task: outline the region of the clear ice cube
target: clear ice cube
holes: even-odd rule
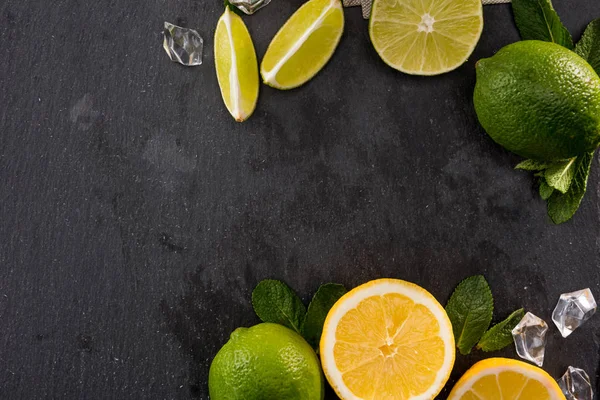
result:
[[[589,376],[584,370],[570,366],[569,365],[568,369],[558,382],[561,389],[567,400],[593,400],[593,392]]]
[[[168,22],[164,22],[164,37],[163,46],[169,57],[173,61],[186,66],[197,66],[202,64],[203,44],[203,38],[194,30],[177,26]]]
[[[229,3],[233,5],[239,9],[246,14],[250,15],[269,4],[271,0],[229,0]]]
[[[543,365],[546,340],[545,336],[548,329],[547,323],[543,320],[528,311],[517,326],[512,330],[512,334],[517,353],[522,358],[532,362],[541,367]]]
[[[565,293],[561,295],[552,315],[552,319],[562,335],[565,338],[586,321],[596,312],[597,305],[591,290],[589,288],[569,293]]]

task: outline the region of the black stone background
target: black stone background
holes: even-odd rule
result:
[[[209,362],[234,328],[258,323],[249,303],[251,289],[263,278],[284,279],[307,301],[321,283],[333,281],[352,287],[374,278],[393,277],[409,280],[428,288],[443,304],[460,279],[479,272],[489,279],[496,301],[496,320],[521,306],[548,320],[560,293],[590,286],[599,297],[599,164],[594,162],[588,193],[573,221],[553,227],[528,173],[512,170],[519,159],[493,143],[478,125],[471,101],[475,78],[474,62],[519,39],[508,5],[484,6],[485,30],[472,58],[456,71],[437,77],[412,77],[389,69],[370,46],[367,28],[358,8],[346,9],[346,29],[335,56],[317,77],[301,88],[286,93],[262,86],[256,114],[244,124],[234,123],[222,103],[214,71],[212,36],[223,7],[219,0],[52,0],[1,0],[0,15],[0,399],[206,399]],[[598,380],[600,316],[594,318],[565,341],[551,324],[545,368],[556,378],[571,364],[587,370],[596,384]],[[198,29],[205,39],[204,66],[187,69],[169,61],[161,46],[164,20]],[[245,18],[260,58],[279,27],[301,4],[302,0],[277,0],[254,16]],[[598,0],[555,0],[555,7],[577,40],[591,19],[600,17]],[[459,355],[448,387],[475,361],[492,354]],[[515,357],[513,348],[494,354]]]

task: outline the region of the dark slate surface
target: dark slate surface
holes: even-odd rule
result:
[[[84,0],[29,1],[5,0],[0,3],[0,393],[2,399],[143,399],[206,399],[208,363],[234,328],[257,323],[248,298],[257,281],[269,277],[286,280],[307,300],[322,282],[335,281],[351,287],[378,277],[399,277],[423,285],[444,303],[459,280],[474,273],[486,274],[497,300],[497,319],[522,306],[548,320],[559,293],[590,286],[599,297],[599,166],[594,163],[588,194],[573,222],[553,227],[527,173],[512,170],[518,159],[491,142],[478,125],[471,105],[475,61],[518,39],[508,6],[485,6],[485,32],[471,60],[453,73],[431,78],[412,77],[395,72],[380,61],[369,43],[367,28],[358,8],[346,10],[346,30],[339,49],[325,70],[306,86],[288,93],[262,87],[256,115],[242,125],[233,122],[221,102],[214,73],[211,37],[222,8],[220,0],[166,1]],[[600,316],[564,341],[551,325],[545,367],[555,378],[561,375],[569,364],[587,369],[595,383],[598,379]],[[161,47],[161,28],[164,20],[198,28],[206,40],[205,66],[188,70],[169,61]],[[260,58],[278,28],[303,1],[274,0],[268,8],[247,20]],[[589,20],[600,15],[597,0],[556,0],[555,6],[577,39]],[[458,358],[450,384],[484,353]],[[498,354],[513,357],[513,349]]]

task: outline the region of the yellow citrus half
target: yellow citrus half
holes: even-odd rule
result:
[[[477,363],[466,372],[455,385],[449,396],[448,400],[559,400],[566,400],[560,388],[553,378],[542,369],[524,362],[505,358],[490,358]]]
[[[455,346],[452,327],[445,310],[431,294],[417,285],[398,279],[379,279],[364,284],[347,293],[333,306],[326,318],[320,345],[321,360],[325,375],[337,394],[344,400],[357,399],[377,399],[400,400],[433,399],[441,390],[449,377],[455,358]]]
[[[405,73],[419,75],[436,75],[455,69],[465,62],[473,51],[480,37],[483,27],[482,0],[375,0],[369,24],[369,31],[373,46],[382,59],[390,66]]]

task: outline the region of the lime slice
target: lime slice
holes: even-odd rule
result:
[[[310,0],[293,14],[275,36],[268,48],[261,65],[261,74],[265,84],[280,89],[292,89],[305,83],[320,71],[332,56],[340,40],[344,25],[344,16],[340,0]]]
[[[245,121],[253,112],[256,106],[259,88],[258,69],[257,59],[252,40],[248,31],[242,19],[227,7],[218,22],[215,34],[215,63],[218,80],[224,102],[228,110],[237,122]]]
[[[450,71],[464,63],[473,51],[480,37],[483,27],[482,5],[480,0],[375,0],[369,24],[370,37],[375,49],[383,60],[392,67],[405,73],[417,75],[435,75]]]

